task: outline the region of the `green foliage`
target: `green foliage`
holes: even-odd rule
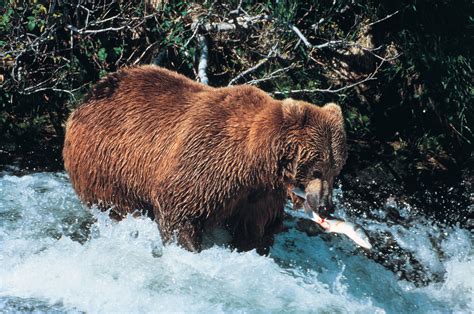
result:
[[[448,151],[456,157],[467,156],[471,153],[474,136],[471,126],[474,118],[472,75],[472,58],[473,52],[472,38],[468,35],[473,26],[471,17],[473,6],[472,2],[462,0],[455,3],[451,1],[418,1],[414,4],[408,1],[394,8],[392,3],[382,4],[378,10],[390,8],[400,10],[400,14],[389,23],[378,25],[373,31],[383,34],[399,44],[404,53],[395,65],[387,69],[381,83],[385,84],[379,105],[387,114],[374,116],[374,133],[383,134],[387,137],[395,134],[408,140],[422,152],[434,155]],[[398,126],[391,117],[403,117],[404,122]]]
[[[0,1],[0,123],[1,145],[18,151],[31,150],[48,142],[61,143],[64,123],[71,109],[78,104],[91,85],[105,75],[126,66],[156,63],[196,79],[200,53],[196,34],[206,35],[209,45],[208,75],[212,86],[224,86],[237,77],[236,84],[251,83],[280,98],[293,97],[319,104],[334,100],[343,106],[349,138],[356,140],[403,143],[403,148],[427,155],[449,154],[461,160],[471,153],[473,140],[473,116],[472,55],[473,5],[469,0],[451,1],[373,1],[324,0],[311,2],[303,1],[247,0],[186,2],[182,1],[162,2],[156,10],[145,4],[149,1],[29,1]],[[204,24],[237,23],[238,18],[263,16],[228,32],[201,30]],[[291,26],[297,27],[312,47],[308,47]],[[373,79],[355,84],[372,75]],[[241,74],[261,63],[246,75]],[[325,46],[330,40],[339,43]]]
[[[106,60],[107,56],[107,51],[106,53],[105,48],[100,48],[98,51],[97,56],[98,60],[104,62]]]
[[[79,103],[91,84],[108,73],[133,64],[150,63],[159,52],[165,52],[168,56],[166,66],[180,70],[182,62],[193,63],[181,55],[173,56],[186,36],[183,24],[183,18],[186,14],[186,4],[167,5],[164,12],[151,11],[142,1],[115,2],[114,1],[32,1],[28,2],[6,1],[4,5],[0,5],[0,135],[0,151],[5,150],[22,153],[36,150],[39,146],[62,143],[64,124],[70,110]],[[181,18],[175,17],[178,11]]]

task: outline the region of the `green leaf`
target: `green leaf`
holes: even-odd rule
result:
[[[34,20],[30,20],[27,25],[28,30],[30,31],[34,30],[35,26],[36,26],[36,22]]]
[[[10,21],[10,15],[7,13],[3,15],[2,18],[2,25],[7,25]]]
[[[97,55],[99,60],[100,61],[102,62],[106,60],[107,56],[107,52],[106,52],[105,48],[100,48]]]
[[[120,47],[114,47],[113,49],[115,54],[118,55],[120,55],[121,54],[123,49]]]

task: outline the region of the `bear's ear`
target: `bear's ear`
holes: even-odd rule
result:
[[[341,107],[335,103],[327,103],[327,104],[323,106],[323,110],[324,110],[332,116],[338,120],[343,121],[343,117]]]
[[[284,123],[288,126],[299,128],[304,128],[308,124],[310,116],[309,107],[305,106],[290,98],[283,100],[283,113]]]

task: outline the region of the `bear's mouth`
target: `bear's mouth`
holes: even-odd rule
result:
[[[312,216],[312,213],[316,214],[320,217],[324,219],[337,219],[333,216],[334,212],[334,208],[330,208],[326,206],[320,206],[316,208],[311,207],[307,201],[305,201],[303,206],[305,211],[308,215]]]
[[[334,207],[330,207],[325,205],[319,205],[319,204],[315,206],[313,201],[313,205],[308,199],[312,196],[308,196],[304,189],[298,187],[294,187],[292,190],[293,193],[299,197],[305,200],[304,205],[304,209],[306,213],[310,216],[312,216],[312,212],[313,212],[322,218],[327,219],[333,219],[334,209]]]
[[[293,187],[292,190],[292,192],[296,195],[301,198],[306,199],[306,195],[303,189],[298,187]]]

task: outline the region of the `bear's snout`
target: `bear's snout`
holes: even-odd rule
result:
[[[307,205],[316,213],[322,217],[325,218],[329,217],[333,212],[332,192],[333,188],[331,183],[327,180],[315,179],[310,181],[305,189],[306,199]]]

